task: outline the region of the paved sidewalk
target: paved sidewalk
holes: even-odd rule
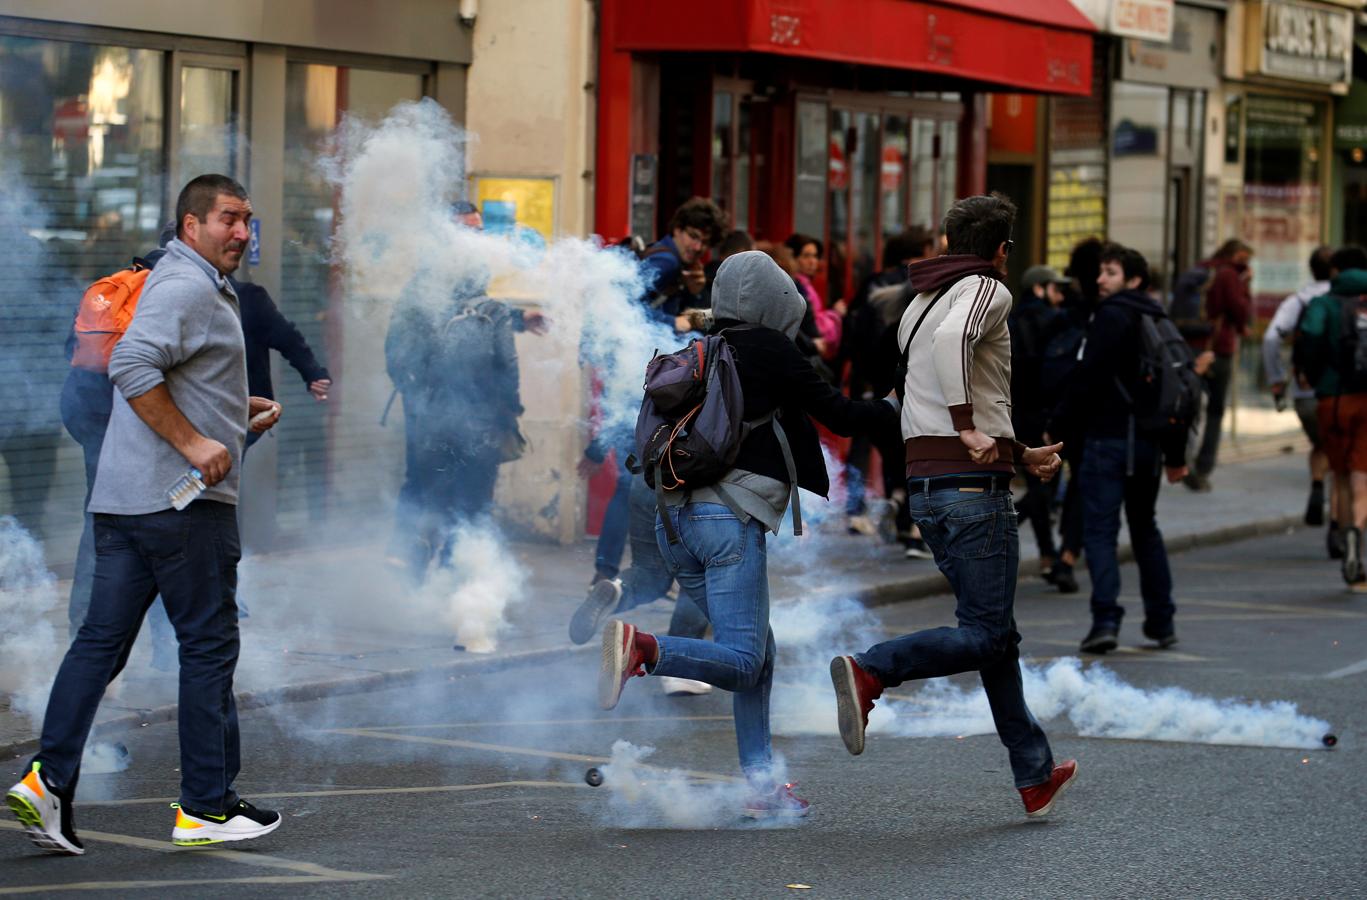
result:
[[[243,623],[243,643],[237,681],[240,705],[246,708],[404,683],[438,673],[451,677],[575,653],[585,654],[587,667],[597,646],[573,647],[565,630],[592,573],[593,543],[586,541],[570,547],[516,544],[508,552],[526,573],[520,600],[510,606],[498,653],[487,655],[454,651],[451,625],[443,619],[443,597],[436,606],[411,599],[383,563],[378,534],[376,542],[362,546],[328,547],[255,556],[243,563],[241,595],[252,613]],[[1300,521],[1307,487],[1303,439],[1280,434],[1244,442],[1215,474],[1215,492],[1201,495],[1166,485],[1159,500],[1159,519],[1170,548],[1176,550],[1284,529]],[[930,561],[902,559],[901,550],[871,538],[846,535],[834,504],[806,503],[803,511],[817,524],[806,538],[793,538],[790,523],[769,548],[774,617],[782,616],[782,605],[804,598],[850,598],[872,606],[943,593],[946,584]],[[177,678],[151,668],[150,637],[145,630],[124,673],[113,685],[97,717],[97,733],[109,734],[174,717]],[[32,749],[36,726],[8,708],[7,699],[0,694],[0,753],[16,755]],[[671,605],[658,601],[632,615],[643,627],[664,629]],[[1038,572],[1032,536],[1027,525],[1022,530],[1022,578]],[[1086,624],[1086,582],[1078,598],[1078,625]],[[54,609],[51,616],[59,634],[65,635],[65,609]],[[489,571],[501,573],[503,560],[489,559]],[[70,586],[63,581],[58,590],[64,599]]]

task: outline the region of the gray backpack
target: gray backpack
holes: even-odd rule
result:
[[[654,489],[663,525],[670,543],[679,541],[665,510],[663,492],[710,486],[726,500],[726,490],[718,483],[733,467],[742,442],[757,427],[770,422],[781,447],[789,476],[795,535],[802,533],[795,464],[785,433],[777,419],[777,410],[750,422],[743,419],[743,396],[734,358],[723,333],[692,340],[688,346],[671,354],[656,354],[646,368],[643,400],[634,432],[639,467],[628,461],[633,472],[642,472],[647,484]],[[756,327],[741,325],[727,331]]]

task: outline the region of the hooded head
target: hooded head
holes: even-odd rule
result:
[[[719,267],[712,289],[712,306],[715,317],[768,327],[781,332],[791,339],[795,337],[806,311],[806,301],[799,295],[793,279],[778,266],[769,255],[761,251],[744,251],[728,257]]]

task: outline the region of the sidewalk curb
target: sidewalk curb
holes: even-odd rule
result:
[[[329,697],[373,692],[443,676],[451,678],[474,674],[485,674],[528,664],[552,662],[598,648],[592,643],[581,646],[565,645],[515,654],[501,654],[493,658],[469,657],[437,666],[373,673],[357,677],[313,682],[236,694],[238,710],[254,709],[295,702],[305,702]],[[821,592],[820,596],[847,597],[867,607],[885,606],[947,593],[947,581],[937,572],[853,592],[837,589]],[[1209,532],[1178,535],[1164,540],[1170,553],[1235,542],[1280,532],[1303,523],[1300,515],[1290,515],[1217,528]],[[115,717],[97,724],[92,730],[91,738],[107,738],[153,724],[175,721],[179,706],[172,704]],[[0,746],[0,758],[19,757],[36,751],[39,739],[34,738]],[[1041,570],[1038,558],[1022,560],[1018,572],[1024,576],[1037,576]],[[1121,562],[1133,561],[1133,547],[1126,543],[1118,548]]]

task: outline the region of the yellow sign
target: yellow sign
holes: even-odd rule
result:
[[[486,228],[494,224],[488,220],[508,210],[502,204],[511,204],[511,218],[516,224],[525,226],[539,232],[548,242],[552,239],[554,230],[555,182],[550,178],[525,178],[475,177],[474,182],[474,201],[484,215]]]

